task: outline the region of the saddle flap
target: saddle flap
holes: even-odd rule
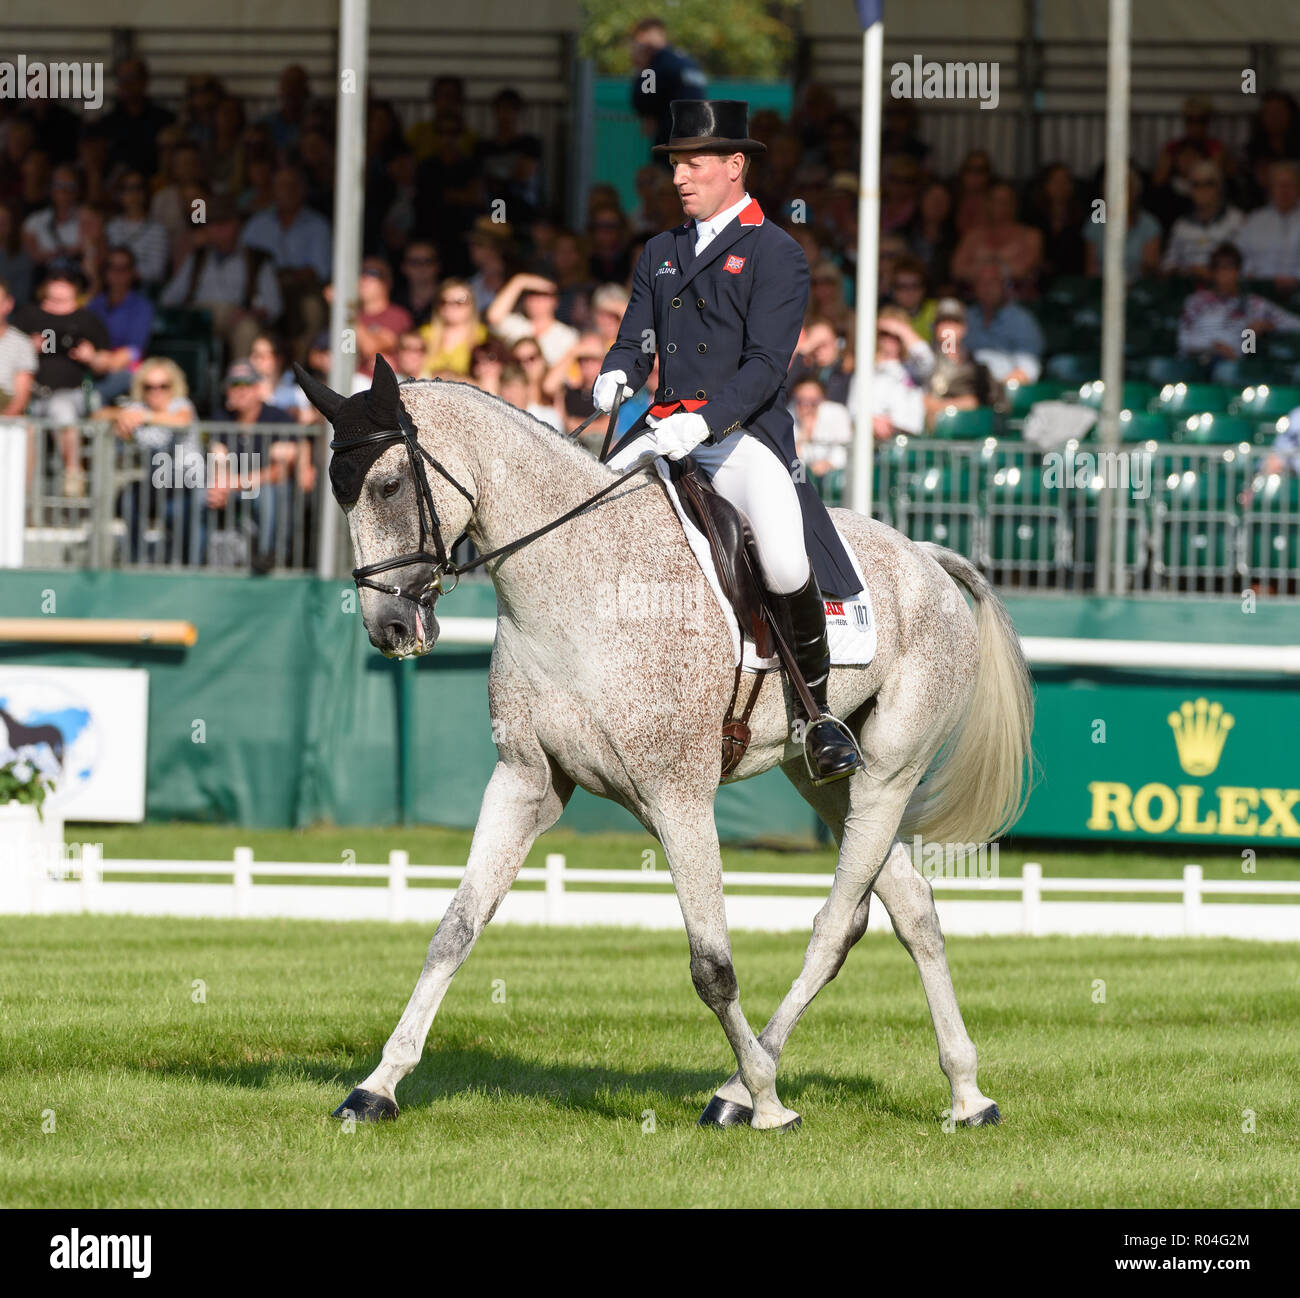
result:
[[[708,540],[722,592],[732,605],[743,634],[753,640],[757,653],[762,657],[774,657],[775,646],[765,612],[766,598],[751,530],[748,522],[735,506],[715,491],[697,462],[688,456],[670,463],[670,474],[685,509]]]

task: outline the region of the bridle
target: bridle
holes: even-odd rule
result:
[[[351,575],[357,587],[371,589],[418,604],[429,602],[432,597],[454,591],[463,574],[517,550],[578,515],[644,466],[634,465],[601,490],[551,522],[518,539],[463,564],[452,562],[441,533],[441,528],[425,465],[429,465],[476,508],[474,496],[433,456],[420,445],[417,431],[399,396],[397,404],[399,426],[342,442],[331,440],[329,449],[347,451],[359,447],[401,442],[405,445],[413,482],[417,490],[418,550],[354,568]],[[403,585],[372,580],[376,575],[412,565],[433,566],[432,577],[413,592]],[[607,458],[622,399],[621,389],[615,396],[600,456],[602,464]],[[568,435],[576,438],[601,416],[598,409]],[[452,550],[465,536],[464,531],[452,544]],[[426,547],[431,538],[435,549],[431,554]]]

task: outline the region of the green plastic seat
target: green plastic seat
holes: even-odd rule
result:
[[[1170,418],[1162,412],[1152,412],[1142,409],[1126,409],[1120,411],[1120,436],[1125,442],[1148,441],[1164,442],[1170,439]]]
[[[1179,382],[1165,385],[1151,404],[1150,409],[1173,415],[1184,415],[1196,413],[1227,413],[1234,398],[1233,389],[1212,384]]]
[[[1289,414],[1300,405],[1300,386],[1260,384],[1244,388],[1232,407],[1232,413],[1247,416],[1255,420],[1276,419]]]
[[[1132,381],[1123,383],[1121,394],[1121,410],[1136,411],[1146,411],[1158,394],[1158,389],[1148,382]],[[1098,379],[1082,385],[1077,396],[1080,403],[1099,410],[1103,403],[1105,384]]]
[[[1175,421],[1172,430],[1172,440],[1177,443],[1208,445],[1224,445],[1251,441],[1255,433],[1256,423],[1245,416],[1208,413],[1195,414]]]
[[[1058,400],[1077,391],[1071,384],[1057,382],[1039,382],[1030,384],[1008,383],[1005,389],[1009,404],[1006,414],[1012,418],[1023,418],[1036,403],[1041,401]]]
[[[997,415],[991,407],[978,407],[968,410],[949,408],[942,411],[935,417],[930,435],[936,439],[951,440],[965,440],[993,436],[997,430]]]

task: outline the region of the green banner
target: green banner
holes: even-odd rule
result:
[[[147,815],[150,819],[228,821],[256,827],[398,823],[403,820],[472,827],[496,757],[487,705],[488,650],[445,645],[417,662],[390,663],[369,646],[351,584],[306,577],[266,578],[21,570],[0,573],[0,614],[16,617],[135,617],[191,620],[200,632],[193,648],[0,645],[0,662],[50,665],[143,667],[150,673]],[[1294,680],[1246,675],[1052,668],[1039,671],[1035,752],[1042,773],[1016,833],[1043,838],[1102,838],[1300,846],[1300,761],[1294,744],[1300,714]],[[1240,602],[1017,597],[1007,601],[1021,634],[1288,645],[1300,642],[1300,605],[1263,602],[1248,613]],[[808,841],[818,828],[811,812],[778,770],[718,792],[718,832],[726,842],[782,837]],[[584,831],[634,828],[624,809],[578,790],[560,823]],[[490,586],[467,583],[452,596],[457,617],[493,617],[496,603]]]

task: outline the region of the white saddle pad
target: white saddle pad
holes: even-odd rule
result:
[[[843,543],[860,587],[858,593],[850,598],[825,600],[828,639],[833,665],[868,665],[873,659],[877,642],[876,626],[869,593],[856,555],[848,544]],[[744,669],[754,671],[779,667],[779,659],[759,657],[749,636],[742,639],[739,625],[731,605],[722,592],[707,537],[698,529],[684,510],[668,471],[668,461],[656,457],[654,464],[682,524],[687,540],[726,619],[733,641],[733,662],[742,662]]]

